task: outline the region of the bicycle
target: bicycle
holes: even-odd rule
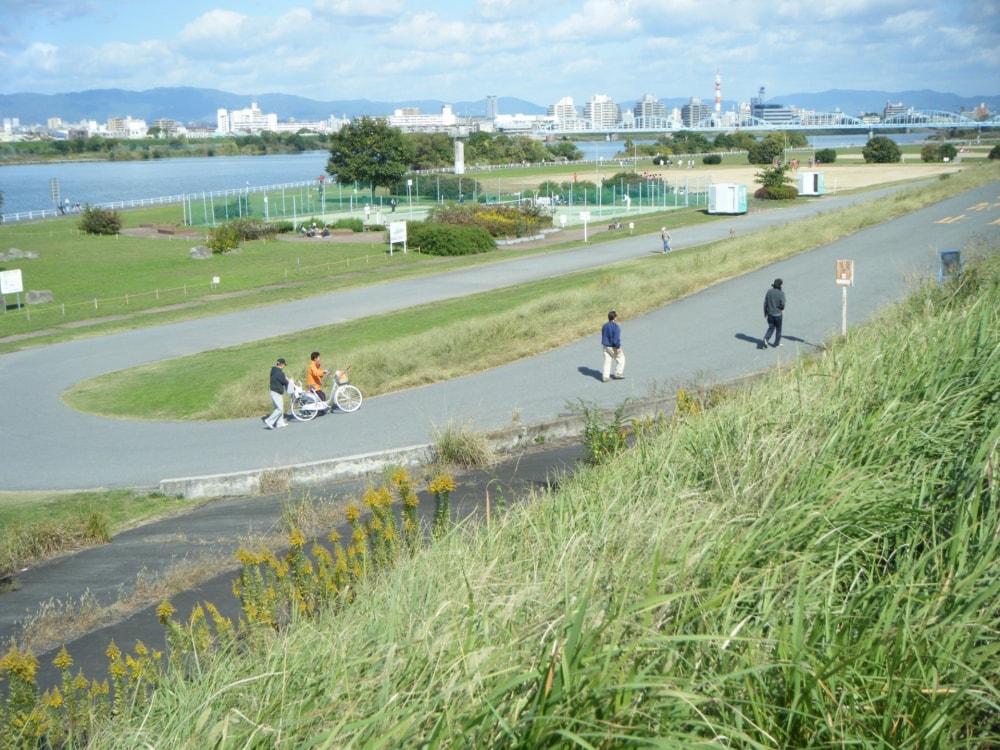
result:
[[[323,401],[314,390],[307,390],[296,384],[292,384],[290,400],[290,406],[293,417],[300,421],[310,421],[320,414],[326,413],[333,410],[334,406],[345,413],[353,413],[361,407],[363,400],[363,396],[360,390],[355,386],[350,384],[347,372],[350,368],[350,365],[345,370],[333,372],[333,392],[327,400]]]

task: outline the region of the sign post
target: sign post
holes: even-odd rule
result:
[[[404,255],[407,253],[407,222],[403,221],[397,222],[390,222],[388,226],[389,232],[390,255],[393,255],[393,245],[396,243],[402,243]]]
[[[854,260],[836,260],[836,281],[837,285],[842,287],[842,335],[846,335],[847,329],[847,288],[854,285]]]
[[[7,311],[6,294],[17,294],[17,308],[21,309],[20,294],[23,290],[23,283],[20,269],[11,269],[13,270],[0,271],[0,303],[3,307],[4,315]]]

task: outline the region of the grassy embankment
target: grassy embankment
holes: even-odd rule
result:
[[[326,747],[860,747],[991,748],[1000,743],[1000,671],[996,635],[1000,622],[1000,485],[996,473],[1000,440],[1000,247],[981,267],[968,266],[961,283],[941,288],[931,283],[900,305],[789,370],[780,370],[710,409],[643,432],[634,448],[601,466],[581,470],[555,493],[509,509],[489,527],[465,528],[373,575],[327,611],[217,652],[210,645],[169,673],[152,696],[107,725],[88,745],[93,748],[299,746]]]

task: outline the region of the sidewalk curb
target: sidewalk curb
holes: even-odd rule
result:
[[[231,496],[254,496],[262,493],[262,485],[272,478],[285,484],[290,489],[328,483],[377,473],[388,467],[411,467],[431,464],[437,456],[434,444],[422,444],[384,451],[328,459],[306,463],[254,469],[231,473],[161,479],[158,490],[165,495],[190,499],[207,499]],[[521,425],[485,434],[493,450],[508,452],[524,448],[545,446],[546,442],[578,437],[583,431],[585,420],[581,415],[567,415],[556,419],[530,425]],[[631,403],[626,404],[624,416],[631,419],[653,418],[673,412],[676,399],[672,396]],[[610,409],[601,413],[611,413]]]

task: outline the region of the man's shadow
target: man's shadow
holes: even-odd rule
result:
[[[758,349],[773,348],[765,343],[761,337],[755,337],[742,333],[736,333],[735,338],[741,341],[752,344]],[[820,346],[806,341],[801,338],[782,334],[782,342],[794,342],[815,348],[821,348]]]
[[[578,372],[582,375],[587,377],[591,377],[599,381],[603,380],[601,371],[596,370],[592,368],[584,366],[578,367]]]

